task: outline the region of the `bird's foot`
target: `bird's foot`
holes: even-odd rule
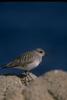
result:
[[[29,85],[36,77],[33,77],[36,75],[33,75],[33,74],[29,72],[25,72],[24,75],[24,79],[23,77],[22,81],[25,85]]]

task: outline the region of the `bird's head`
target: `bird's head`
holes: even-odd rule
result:
[[[46,51],[40,48],[37,48],[36,50],[37,54],[38,52],[40,56],[46,56],[47,55]]]

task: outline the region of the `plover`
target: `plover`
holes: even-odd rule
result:
[[[17,57],[12,61],[11,61],[8,63],[0,66],[8,67],[12,67],[10,68],[17,67],[22,69],[26,72],[28,72],[38,66],[42,61],[43,56],[46,56],[46,52],[42,49],[41,48],[37,48],[37,49],[30,51],[28,51]]]

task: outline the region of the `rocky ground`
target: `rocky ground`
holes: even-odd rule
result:
[[[6,75],[8,76],[4,75],[0,75],[0,100],[67,100],[67,72],[66,72],[59,70],[56,70],[48,72],[43,75],[39,77],[37,77],[31,73],[30,72],[30,76],[26,78],[25,77],[17,76],[13,75],[15,76]]]

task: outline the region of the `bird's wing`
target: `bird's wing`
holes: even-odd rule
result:
[[[15,58],[16,59],[12,61],[7,64],[6,65],[6,66],[11,67],[23,66],[23,67],[30,63],[32,63],[34,59],[33,53],[31,52],[26,52],[26,53]]]

